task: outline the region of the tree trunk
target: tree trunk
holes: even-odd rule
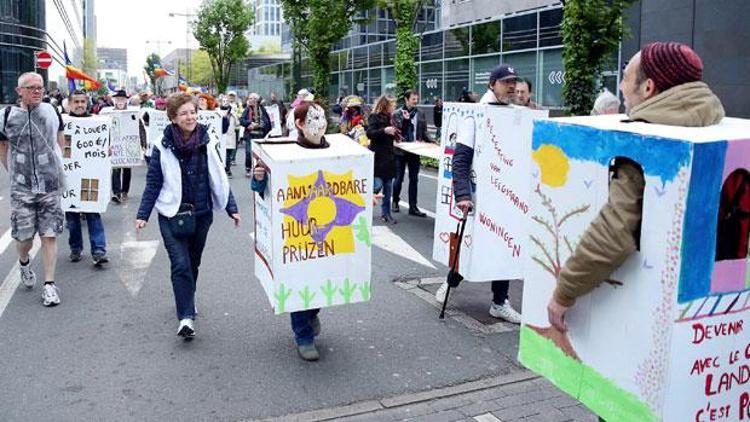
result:
[[[419,44],[417,37],[413,33],[409,22],[400,22],[399,26],[396,30],[396,51],[394,65],[395,78],[397,95],[400,99],[407,90],[416,88],[418,84],[418,78],[416,61],[414,60]]]
[[[328,104],[328,92],[330,83],[331,69],[329,51],[328,45],[326,48],[319,48],[313,51],[310,51],[311,58],[311,62],[313,66],[313,85],[316,98],[326,109]]]

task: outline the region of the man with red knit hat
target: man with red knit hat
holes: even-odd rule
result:
[[[611,182],[608,201],[587,229],[574,252],[561,270],[554,294],[548,305],[549,320],[552,326],[561,331],[566,331],[565,314],[578,297],[585,295],[609,277],[638,247],[642,214],[643,193],[645,184],[642,168],[637,163],[626,158],[617,158],[610,164],[613,174]],[[688,45],[672,42],[656,42],[647,45],[639,52],[635,54],[626,66],[620,86],[629,120],[674,126],[703,127],[719,123],[725,115],[721,102],[705,83],[701,81],[703,66],[701,59]]]

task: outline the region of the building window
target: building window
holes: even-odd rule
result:
[[[80,195],[81,201],[97,202],[99,194],[99,179],[90,179],[82,178],[81,181],[81,190]]]
[[[422,39],[421,48],[421,60],[423,61],[434,60],[443,58],[443,35],[441,31],[437,33],[425,34]]]
[[[445,101],[456,101],[461,95],[463,91],[469,89],[469,59],[461,59],[459,60],[451,60],[445,62]]]
[[[421,101],[422,104],[431,104],[436,96],[442,96],[443,80],[443,62],[441,61],[437,62],[426,63],[421,65],[420,79]]]
[[[513,17],[503,20],[503,51],[507,51],[536,48],[537,44],[537,13],[530,14]]]
[[[63,157],[68,159],[72,158],[72,140],[71,135],[64,135],[64,139],[63,152],[62,150]]]
[[[469,27],[462,27],[445,32],[445,43],[444,47],[445,53],[445,59],[450,58],[468,56],[470,51],[469,38]]]
[[[561,25],[563,17],[563,9],[555,9],[541,12],[539,16],[539,46],[541,47],[562,45]]]
[[[483,54],[500,52],[501,34],[502,25],[500,21],[495,21],[476,25],[472,27],[471,33],[472,47],[471,54]]]

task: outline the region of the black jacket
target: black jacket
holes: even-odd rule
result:
[[[385,180],[391,179],[395,177],[394,143],[394,137],[386,133],[385,128],[391,125],[391,119],[389,114],[373,113],[368,117],[368,125],[366,133],[370,141],[370,149],[375,153],[374,162],[374,177],[378,177]]]
[[[261,112],[260,121],[260,128],[256,132],[252,132],[248,129],[252,122],[249,116],[249,114],[251,107],[246,107],[240,119],[240,125],[246,128],[243,135],[243,139],[255,139],[264,137],[272,130],[272,124],[264,106],[258,104],[257,108],[259,108]]]

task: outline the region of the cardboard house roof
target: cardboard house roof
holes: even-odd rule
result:
[[[371,153],[367,148],[363,147],[344,134],[329,134],[324,137],[330,144],[330,148],[320,149],[305,148],[296,144],[295,140],[288,138],[276,138],[272,140],[259,142],[259,143],[271,159],[278,162],[290,162],[302,160],[312,160],[324,158],[338,158],[350,156],[360,156],[364,154]]]
[[[744,139],[750,139],[750,119],[724,118],[720,124],[704,127],[696,128],[662,125],[640,122],[622,122],[628,118],[623,114],[616,115],[567,117],[550,119],[558,123],[580,125],[605,130],[611,130],[669,139],[674,139],[686,142],[698,143]]]

